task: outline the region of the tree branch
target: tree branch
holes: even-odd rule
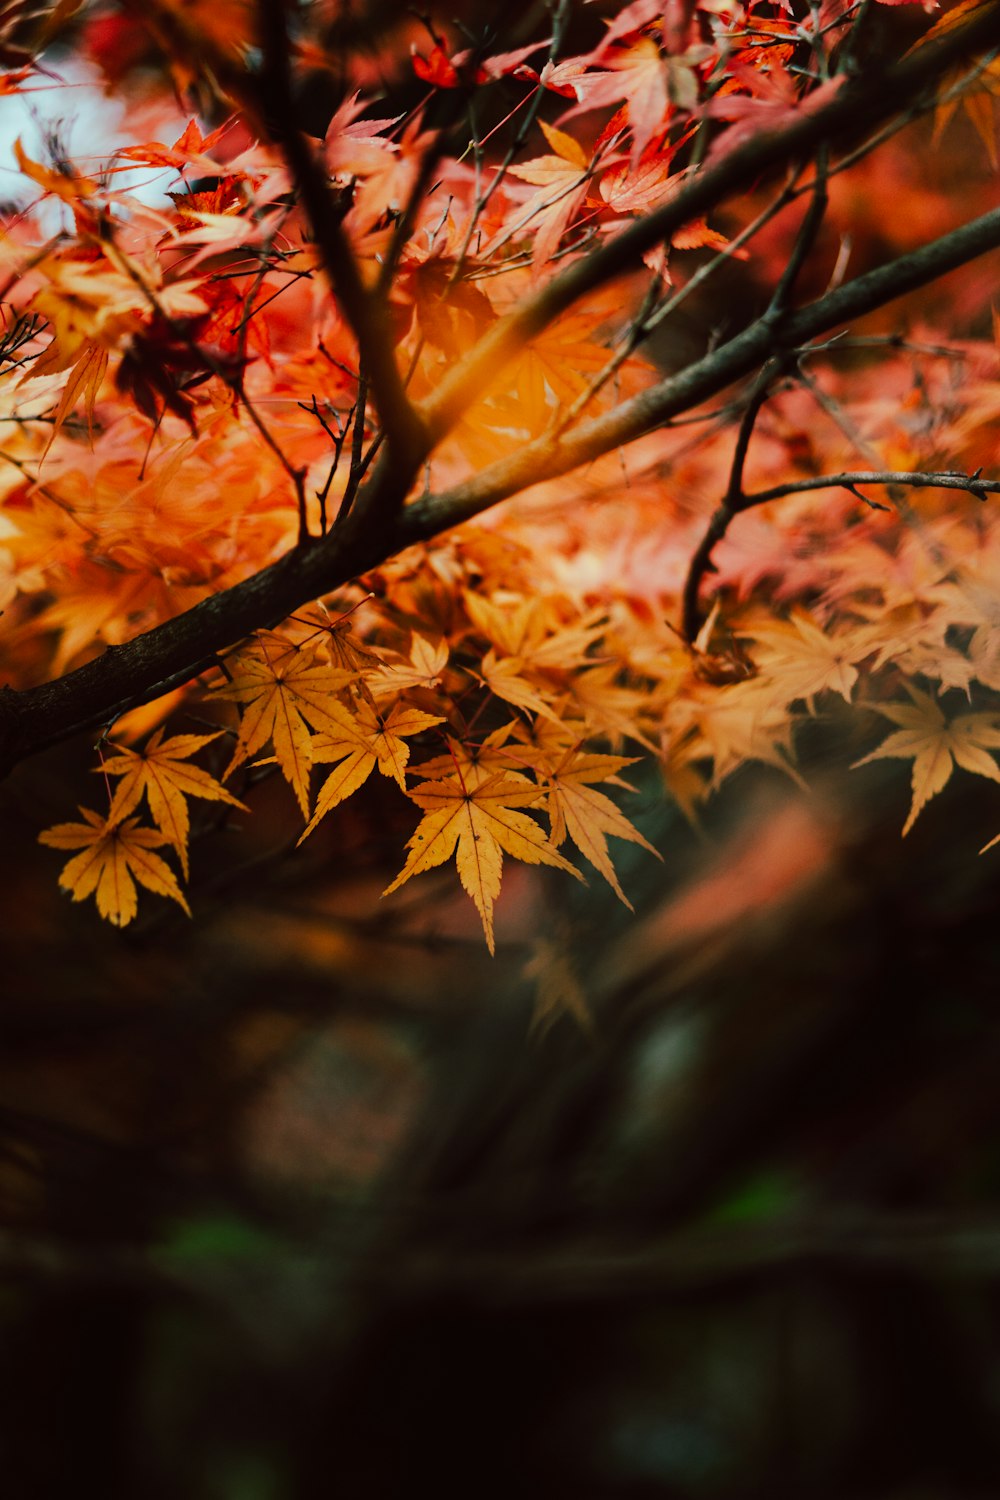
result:
[[[702,581],[712,565],[712,554],[736,517],[750,509],[790,495],[832,488],[846,489],[872,508],[883,509],[888,508],[870,500],[857,489],[856,485],[907,486],[914,488],[939,488],[965,491],[983,501],[988,494],[1000,494],[1000,481],[980,479],[978,473],[970,476],[958,471],[919,472],[905,471],[851,471],[838,474],[787,482],[765,491],[740,495],[734,502],[729,495],[716,509],[691,559],[682,596],[683,634],[688,641],[694,641],[702,622],[698,601]]]
[[[258,78],[248,75],[240,93],[244,102],[263,117],[269,134],[282,151],[300,195],[333,291],[354,333],[390,451],[402,464],[419,464],[427,448],[421,419],[407,397],[395,358],[395,341],[390,330],[383,298],[370,293],[364,284],[342,224],[342,213],[314,147],[301,130],[293,89],[284,0],[258,0],[264,65]]]
[[[409,543],[424,540],[464,521],[536,483],[560,477],[622,445],[628,444],[665,422],[715,396],[732,383],[753,373],[773,352],[774,326],[764,317],[698,361],[654,385],[604,415],[590,420],[556,441],[542,439],[523,445],[514,456],[496,463],[448,491],[416,501],[402,514],[401,525]],[[789,316],[781,325],[782,341],[794,349],[839,325],[870,312],[1000,246],[1000,209],[995,209],[923,247],[843,285]]]
[[[298,547],[248,579],[205,600],[183,614],[105,653],[60,679],[23,691],[0,687],[0,776],[6,775],[19,760],[73,734],[110,723],[122,712],[200,674],[213,664],[214,656],[254,630],[277,624],[304,603],[343,584],[414,543],[427,540],[543,480],[559,477],[698,405],[756,368],[773,353],[774,327],[765,317],[701,360],[564,437],[525,444],[516,454],[444,493],[422,499],[388,516],[383,526],[366,525],[360,504],[322,539]],[[783,342],[790,349],[923,285],[1000,245],[1000,208],[919,249],[846,284],[786,318],[781,325]],[[402,498],[410,482],[401,466],[382,458],[364,491],[377,484],[383,496]]]
[[[643,253],[668,240],[691,220],[702,216],[770,170],[810,156],[822,144],[857,136],[913,101],[961,59],[979,48],[1000,44],[1000,7],[991,0],[966,22],[893,65],[850,80],[822,107],[804,106],[799,119],[783,129],[761,133],[722,156],[717,165],[704,169],[669,201],[577,262],[519,305],[482,337],[422,409],[435,442],[448,431],[491,379],[521,348],[582,297],[640,265]]]
[[[990,494],[1000,494],[1000,480],[982,480],[977,473],[969,476],[961,471],[852,471],[788,482],[766,490],[745,495],[740,510],[746,510],[790,495],[831,488],[853,489],[856,485],[877,485],[882,486],[903,485],[913,488],[938,488],[965,491],[982,501]]]

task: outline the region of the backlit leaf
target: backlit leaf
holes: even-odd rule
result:
[[[218,733],[206,735],[178,735],[164,741],[162,728],[155,732],[144,749],[139,752],[123,747],[116,756],[106,758],[98,771],[121,778],[113,798],[109,818],[120,820],[133,811],[145,795],[155,823],[176,850],[180,858],[184,875],[188,876],[189,796],[219,802],[245,810],[245,806],[205,770],[187,763],[189,757],[218,738]]]
[[[904,835],[909,832],[921,810],[948,782],[956,765],[976,775],[1000,782],[1000,767],[989,752],[1000,749],[1000,717],[990,713],[965,713],[948,720],[938,701],[911,685],[911,703],[872,704],[874,709],[901,726],[876,749],[855,763],[857,767],[885,757],[912,758],[912,803],[903,830]]]
[[[190,916],[190,910],[172,870],[154,850],[168,841],[167,836],[158,830],[141,827],[136,817],[120,823],[111,817],[103,818],[92,810],[80,807],[84,822],[56,825],[39,835],[39,841],[53,848],[80,851],[64,866],[59,883],[77,902],[93,894],[102,917],[121,928],[133,920],[137,911],[136,881],[148,889],[175,901]]]
[[[406,866],[382,894],[393,892],[413,876],[448,861],[455,853],[460,880],[478,909],[490,951],[494,952],[493,908],[501,886],[503,852],[525,863],[550,865],[582,879],[578,871],[553,847],[538,824],[518,809],[538,803],[543,790],[499,772],[476,787],[467,787],[457,776],[426,783],[407,793],[424,811],[424,817],[408,843]]]

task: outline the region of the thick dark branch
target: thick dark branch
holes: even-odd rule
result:
[[[668,240],[685,225],[751,185],[759,176],[796,160],[808,159],[821,145],[855,138],[901,110],[914,105],[954,64],[976,50],[1000,44],[1000,4],[989,0],[966,22],[892,66],[871,70],[844,85],[821,107],[805,105],[795,123],[782,129],[761,133],[722,156],[716,165],[704,169],[667,203],[580,260],[519,305],[486,334],[454,370],[423,409],[435,441],[453,426],[465,409],[514,354],[582,297],[640,265],[643,253]]]
[[[419,465],[427,447],[422,423],[406,394],[395,357],[395,342],[389,326],[384,299],[369,292],[363,282],[342,224],[342,210],[328,182],[326,170],[312,143],[301,131],[292,83],[284,0],[261,0],[259,6],[264,64],[259,78],[248,77],[242,91],[244,102],[263,116],[269,134],[282,151],[300,196],[335,296],[355,335],[388,446],[400,463]]]
[[[152,699],[208,669],[218,653],[256,629],[277,624],[298,607],[376,565],[401,547],[396,531],[364,536],[346,529],[331,531],[324,540],[296,549],[243,582],[214,595],[184,613],[120,646],[110,647],[99,657],[61,678],[20,693],[0,687],[0,776],[25,756],[77,733],[109,724],[129,707]]]
[[[24,757],[80,731],[106,725],[125,709],[150,699],[207,669],[217,653],[254,630],[277,623],[302,604],[342,584],[416,542],[429,539],[542,480],[559,477],[705,401],[736,380],[746,377],[773,353],[774,326],[765,318],[692,366],[562,438],[527,444],[515,455],[445,493],[413,503],[378,526],[365,525],[358,507],[322,540],[296,549],[269,567],[130,642],[104,651],[102,656],[58,680],[23,692],[0,688],[0,776]],[[940,276],[1000,244],[1000,208],[926,246],[837,289],[785,319],[780,327],[786,347],[795,347]],[[399,466],[382,462],[369,481],[387,499],[401,498],[407,481]]]

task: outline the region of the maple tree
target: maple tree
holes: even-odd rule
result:
[[[608,838],[653,848],[628,815],[627,766],[651,757],[687,814],[748,760],[795,775],[796,733],[838,698],[855,706],[872,749],[844,761],[913,757],[912,805],[903,832],[958,768],[1000,780],[1000,608],[996,595],[997,349],[985,255],[1000,246],[994,117],[1000,8],[989,0],[926,8],[903,0],[635,0],[475,18],[465,35],[435,19],[377,16],[353,36],[337,4],[201,0],[58,5],[3,13],[3,92],[23,98],[57,89],[70,50],[110,92],[131,97],[127,141],[98,159],[14,146],[19,185],[7,212],[2,257],[0,568],[6,685],[0,691],[0,767],[74,736],[96,748],[104,798],[38,836],[70,855],[59,883],[118,926],[136,917],[138,884],[188,910],[189,844],[253,805],[262,781],[284,780],[294,843],[325,829],[377,771],[399,794],[406,859],[384,894],[453,859],[491,947],[504,858],[581,877],[576,854],[628,904]],[[898,185],[899,208],[882,222],[868,199],[906,140],[966,129],[980,154],[957,193]],[[912,297],[964,267],[962,309]],[[694,350],[676,332],[699,303],[706,323]]]

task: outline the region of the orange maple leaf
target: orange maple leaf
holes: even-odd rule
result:
[[[325,664],[313,649],[301,648],[280,635],[261,635],[255,648],[238,654],[233,663],[231,682],[213,691],[216,697],[235,699],[244,705],[236,748],[225,776],[271,741],[280,770],[297,796],[304,817],[308,818],[309,775],[312,764],[312,730],[338,726],[330,710],[338,701],[337,695],[354,679],[354,674]]]
[[[166,834],[154,829],[139,827],[137,817],[119,823],[110,815],[106,818],[82,805],[79,809],[85,822],[56,825],[39,835],[39,842],[61,850],[81,850],[63,868],[59,882],[77,902],[94,893],[100,915],[120,928],[132,921],[137,911],[136,880],[148,889],[176,901],[190,917],[190,910],[172,870],[153,850],[169,841]]]
[[[359,702],[353,712],[337,704],[330,705],[329,717],[337,727],[327,729],[312,738],[312,758],[314,763],[340,762],[324,783],[318,796],[314,814],[298,843],[303,841],[334,806],[346,799],[364,783],[376,765],[382,775],[393,779],[405,791],[405,772],[410,750],[404,739],[443,721],[440,716],[431,715],[397,702],[385,718],[367,702]]]
[[[947,785],[956,764],[971,773],[1000,782],[1000,768],[988,751],[1000,748],[1000,731],[996,715],[982,712],[959,715],[949,721],[936,699],[914,687],[907,686],[912,702],[870,705],[901,727],[873,751],[853,764],[859,766],[881,758],[913,758],[911,808],[903,828],[903,836],[909,832],[925,804]]]
[[[485,420],[503,428],[523,427],[534,434],[542,431],[558,405],[569,404],[586,391],[593,377],[605,368],[611,356],[610,349],[592,337],[596,315],[586,312],[567,314],[553,323],[520,349],[503,377],[503,388],[493,387],[492,403],[481,407]],[[633,378],[643,368],[640,359],[630,359],[623,367],[623,379]]]
[[[457,869],[463,885],[479,911],[490,952],[494,954],[493,907],[501,885],[503,852],[527,864],[543,864],[559,868],[582,880],[580,872],[556,851],[538,824],[515,808],[537,803],[543,794],[540,788],[500,772],[472,788],[457,776],[426,783],[407,793],[426,813],[408,843],[406,866],[382,894],[390,894],[413,876],[446,862],[457,851]]]
[[[191,797],[223,802],[244,810],[245,806],[205,770],[185,763],[190,756],[216,739],[221,731],[206,735],[178,735],[164,742],[162,728],[155,733],[141,753],[121,746],[119,755],[107,759],[96,770],[121,778],[112,800],[109,821],[119,821],[136,808],[145,794],[155,824],[178,853],[185,879],[188,875],[189,817],[187,799]]]
[[[37,162],[27,156],[18,137],[13,146],[14,154],[21,172],[41,187],[47,194],[51,193],[72,206],[78,205],[83,200],[94,196],[97,191],[97,184],[89,178],[79,176],[71,168],[56,169]]]
[[[367,678],[367,684],[374,697],[381,697],[415,687],[429,687],[438,682],[447,665],[449,658],[449,649],[446,641],[434,642],[421,635],[412,634],[408,658],[400,657],[398,661],[385,658],[375,674]]]
[[[211,57],[213,51],[227,55],[243,54],[258,43],[255,9],[250,0],[161,0],[162,9],[168,19],[165,25],[155,13],[147,14],[146,24],[163,32],[161,40],[169,40],[173,50],[189,55],[192,62]]]
[[[590,783],[616,779],[618,771],[634,762],[635,758],[586,753],[569,748],[557,763],[539,771],[548,783],[546,805],[551,822],[551,842],[557,848],[569,837],[584,856],[602,875],[625,905],[633,909],[621,888],[607,846],[607,834],[641,845],[660,859],[658,852],[643,836],[608,797]]]
[[[830,636],[804,611],[794,610],[787,621],[770,619],[749,627],[741,633],[755,641],[754,664],[760,672],[769,674],[779,690],[781,702],[789,703],[802,698],[810,707],[813,696],[824,691],[837,692],[848,702],[859,675],[855,663],[871,653],[871,636],[857,632],[847,632]]]
[[[108,351],[95,341],[87,340],[82,346],[62,393],[53,418],[53,427],[41,457],[44,459],[80,396],[84,396],[88,427],[92,440],[95,403],[107,370],[108,360]]]
[[[533,262],[536,268],[547,263],[557,250],[561,239],[580,207],[586,195],[590,179],[590,162],[579,141],[540,120],[540,126],[552,150],[551,154],[512,166],[508,170],[511,175],[538,187],[539,191],[530,197],[516,222],[515,229],[531,223],[534,227]],[[512,231],[506,230],[503,237],[507,239]]]

